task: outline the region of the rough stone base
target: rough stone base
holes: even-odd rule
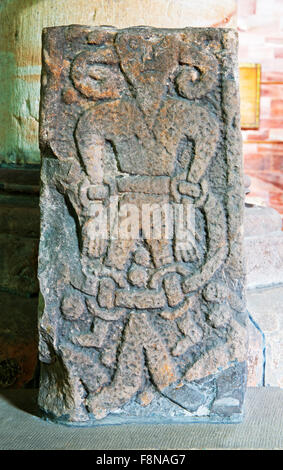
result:
[[[185,384],[179,388],[170,386],[165,389],[161,395],[153,390],[148,393],[154,396],[150,404],[146,403],[146,393],[143,398],[135,398],[115,412],[98,421],[91,413],[88,420],[76,422],[70,420],[69,415],[58,417],[41,410],[42,418],[61,424],[86,427],[91,426],[111,424],[152,423],[238,423],[242,421],[244,414],[243,409],[245,389],[245,382],[242,378],[246,376],[246,363],[240,363],[224,371],[201,380]]]
[[[271,387],[265,388],[247,388],[245,403],[245,418],[242,423],[236,425],[226,424],[219,425],[211,424],[166,424],[106,426],[99,426],[80,428],[69,426],[63,426],[46,422],[38,418],[37,401],[37,392],[32,390],[6,391],[0,398],[0,450],[97,450],[105,452],[123,450],[152,450],[185,449],[189,450],[196,449],[283,449],[283,390]]]

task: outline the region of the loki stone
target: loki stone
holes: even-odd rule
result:
[[[237,70],[237,33],[231,30],[211,28],[160,29],[139,27],[120,30],[110,27],[65,26],[45,29],[43,33],[43,60],[40,121],[41,175],[41,233],[39,263],[40,296],[39,317],[41,374],[39,404],[45,416],[60,422],[89,425],[111,423],[152,422],[236,422],[241,421],[246,382],[246,351],[247,345],[242,244],[243,203],[244,198]]]

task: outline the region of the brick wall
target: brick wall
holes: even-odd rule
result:
[[[255,197],[274,208],[283,214],[283,79],[283,0],[238,0],[238,25],[240,46],[239,51],[239,58],[240,62],[260,63],[262,67],[260,109],[260,126],[258,130],[243,130],[245,171],[252,178],[250,197]]]

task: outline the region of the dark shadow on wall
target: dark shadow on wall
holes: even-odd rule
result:
[[[44,4],[44,0],[0,0],[0,70],[1,88],[0,105],[1,109],[0,130],[0,287],[0,390],[6,390],[38,387],[38,363],[37,358],[38,352],[37,313],[38,293],[37,264],[39,237],[39,165],[26,165],[20,164],[24,159],[23,150],[17,142],[17,134],[18,126],[25,123],[18,122],[14,112],[18,92],[15,87],[15,77],[18,73],[17,57],[22,53],[23,47],[21,35],[21,22],[24,11],[39,4]],[[11,149],[8,165],[5,161],[7,154],[3,158],[5,149]]]
[[[40,417],[41,413],[37,403],[38,401],[38,390],[34,389],[35,390],[0,390],[0,401],[12,405],[13,408],[16,408],[29,414],[36,417]],[[4,408],[2,403],[1,408]]]
[[[37,265],[39,234],[39,172],[35,170],[24,170],[0,168],[0,389],[5,389],[29,387],[36,387],[38,382],[37,373],[38,340],[37,325],[38,284],[37,275]]]

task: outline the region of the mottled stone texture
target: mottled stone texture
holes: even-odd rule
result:
[[[241,419],[246,379],[246,312],[243,291],[242,228],[243,208],[242,164],[237,75],[237,34],[231,30],[189,28],[181,30],[157,29],[141,27],[122,30],[71,26],[44,30],[40,142],[42,155],[41,230],[39,273],[41,294],[39,327],[40,333],[40,357],[42,364],[39,404],[47,416],[64,422],[93,423],[144,421],[237,421]],[[139,208],[144,204],[194,204],[196,236],[185,251],[176,250],[176,233],[172,239],[153,240],[145,235],[135,240],[115,239],[97,240],[94,229],[99,214],[93,208],[95,202],[106,208],[112,196],[121,203],[130,202]]]

